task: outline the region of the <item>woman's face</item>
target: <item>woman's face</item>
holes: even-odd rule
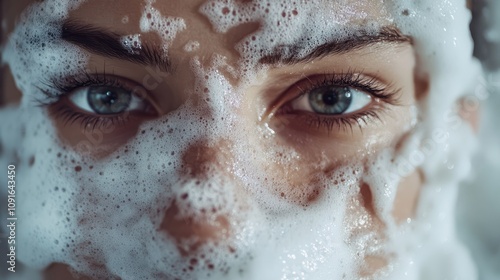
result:
[[[263,240],[275,238],[277,259],[288,258],[292,251],[320,240],[330,251],[325,259],[357,259],[349,273],[365,276],[385,269],[392,256],[383,248],[387,223],[407,221],[412,216],[422,179],[417,170],[395,181],[399,186],[394,194],[387,194],[388,205],[374,202],[381,185],[387,184],[383,169],[372,164],[398,151],[416,121],[415,101],[426,93],[425,81],[416,79],[415,69],[416,59],[410,38],[400,33],[383,1],[318,1],[300,4],[272,1],[161,1],[89,0],[83,2],[56,24],[59,31],[48,44],[62,45],[77,53],[68,73],[54,74],[50,70],[36,77],[44,78],[24,101],[25,107],[35,107],[26,99],[41,100],[41,125],[51,127],[45,136],[43,129],[25,133],[25,144],[40,136],[50,151],[35,149],[26,156],[29,167],[25,176],[33,179],[43,197],[59,197],[29,210],[61,223],[60,239],[66,250],[50,261],[65,263],[84,273],[97,268],[122,277],[122,273],[170,278],[186,274],[230,270],[239,265],[245,270],[251,268],[252,259],[262,260]],[[118,260],[123,253],[145,265],[144,271],[122,269],[130,260]],[[25,21],[37,24],[39,13],[30,13]],[[40,45],[39,52],[48,57],[52,50]],[[29,55],[13,50],[19,62]],[[47,210],[46,203],[52,209],[65,208],[57,215]],[[282,262],[278,270],[298,266]],[[344,255],[328,257],[337,247]],[[324,266],[312,253],[312,263]],[[52,2],[36,4],[38,9]],[[56,55],[72,57],[68,52]]]

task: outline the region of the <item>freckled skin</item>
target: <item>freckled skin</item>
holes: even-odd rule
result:
[[[301,133],[308,128],[302,123],[287,120],[276,120],[270,123],[278,135],[269,139],[260,135],[248,135],[246,145],[261,156],[260,161],[253,164],[269,172],[269,181],[281,183],[269,186],[270,192],[281,199],[307,208],[320,199],[323,192],[318,177],[331,174],[349,159],[364,160],[364,153],[375,153],[404,137],[404,128],[410,120],[408,107],[402,106],[394,109],[385,119],[385,123],[368,127],[364,134],[355,128],[351,134],[343,133],[327,138],[324,132]],[[351,64],[361,64],[366,71],[374,73],[382,72],[398,81],[403,90],[402,102],[408,106],[426,92],[425,81],[417,80],[414,75],[415,58],[411,47],[401,50],[391,49],[385,52],[374,47],[365,52],[356,52],[315,62],[270,70],[267,79],[262,85],[256,84],[248,88],[238,115],[248,127],[260,127],[258,112],[269,97],[258,95],[272,84],[278,91],[287,88],[292,82],[291,77],[326,71],[335,64],[339,71],[347,71]],[[259,23],[248,23],[234,28],[223,34],[214,32],[208,20],[197,12],[203,0],[178,2],[172,1],[158,1],[155,6],[166,15],[173,15],[184,18],[188,27],[187,31],[179,33],[170,48],[169,55],[178,58],[176,65],[178,76],[165,78],[160,84],[167,85],[172,92],[189,92],[197,77],[191,69],[190,62],[197,55],[203,67],[209,67],[214,53],[226,58],[227,65],[238,68],[239,55],[234,46],[242,39],[260,28]],[[206,242],[226,239],[236,230],[230,216],[218,215],[213,223],[206,223],[198,217],[178,217],[178,201],[174,200],[165,210],[164,217],[158,229],[174,239],[182,255],[188,257]],[[234,143],[233,139],[216,139],[216,141],[197,142],[182,151],[182,168],[179,173],[182,178],[205,180],[214,172],[221,172],[242,190],[239,195],[251,198],[249,193],[243,190],[244,184],[231,168],[242,163],[235,158],[232,147],[242,143]],[[70,18],[81,20],[111,29],[116,33],[139,34],[138,24],[142,2],[138,1],[88,1],[70,14]],[[384,239],[384,224],[375,212],[370,186],[364,183],[354,187],[360,190],[349,203],[344,224],[350,225],[361,217],[366,217],[366,225],[352,225],[352,236],[373,231],[380,240]],[[418,200],[419,189],[424,180],[417,170],[402,181],[397,193],[392,214],[398,223],[412,217]],[[151,118],[136,120],[104,137],[98,148],[90,153],[98,160],[105,158],[140,133],[139,126]],[[82,127],[68,126],[60,119],[54,117],[53,122],[63,143],[73,149],[86,135]],[[367,255],[358,275],[367,276],[387,266],[389,256]],[[7,68],[4,68],[3,82],[4,104],[15,103],[21,95],[15,86]],[[72,279],[65,264],[53,264],[46,269],[45,279]],[[168,96],[162,95],[156,100],[158,107],[165,108],[165,114],[174,110],[188,98],[182,95],[175,97],[178,104],[174,106]],[[136,71],[126,70],[130,63],[113,61],[107,63],[128,78],[134,79],[142,75]],[[14,19],[29,1],[19,1],[8,5],[16,12],[6,14],[8,19],[7,34],[12,30]],[[298,152],[294,159],[271,149],[277,143]],[[185,53],[184,46],[190,41],[197,41],[201,46],[193,52]],[[241,81],[224,69],[220,70],[233,86]],[[89,62],[94,67],[104,64],[105,59],[93,56]],[[380,7],[363,6],[357,7],[365,12],[382,11]],[[158,36],[154,34],[144,34],[145,40],[157,42]],[[396,65],[387,62],[389,54],[399,61]],[[365,135],[373,135],[374,142],[367,143]],[[208,109],[203,115],[207,120],[213,116]],[[386,15],[374,12],[372,18],[382,18]],[[193,104],[203,104],[204,99],[200,97]],[[81,166],[74,166],[75,172],[83,172]],[[125,13],[129,19],[127,23],[121,22]],[[186,244],[194,236],[198,242]],[[368,56],[377,51],[381,56]],[[354,6],[362,2],[351,0]],[[111,11],[103,14],[95,11]]]

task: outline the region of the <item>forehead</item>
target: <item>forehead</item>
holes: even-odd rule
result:
[[[221,23],[231,21],[233,27],[240,23],[257,22],[264,18],[274,18],[277,25],[285,21],[290,17],[299,19],[306,17],[319,21],[334,22],[341,25],[364,25],[374,22],[389,24],[393,21],[386,8],[385,0],[311,0],[293,1],[285,0],[281,1],[275,0],[189,0],[181,1],[159,0],[154,1],[148,0],[111,0],[107,1],[95,0],[87,0],[70,14],[71,18],[93,23],[99,26],[112,28],[118,32],[140,32],[139,24],[141,19],[150,7],[157,11],[164,17],[179,17],[186,22],[186,31],[197,33],[199,23],[212,25],[216,22]],[[217,29],[213,25],[211,29]]]
[[[392,21],[384,0],[196,0],[175,1],[165,0],[73,0],[80,3],[76,9],[70,11],[67,19],[95,27],[102,31],[118,35],[121,40],[130,40],[125,38],[138,38],[138,42],[144,46],[162,49],[175,65],[192,63],[191,59],[195,58],[205,67],[211,65],[215,57],[224,58],[224,64],[237,69],[251,69],[262,55],[270,55],[270,51],[283,46],[300,47],[299,57],[304,55],[319,45],[339,40],[344,40],[360,30],[368,29],[372,32],[383,26],[391,25]],[[97,60],[91,60],[96,63],[101,63]]]
[[[142,40],[158,46],[162,45],[172,57],[185,58],[195,55],[208,58],[214,53],[227,58],[230,64],[235,63],[240,55],[258,52],[258,49],[270,49],[280,45],[289,45],[312,38],[316,45],[347,36],[357,30],[378,28],[392,23],[391,17],[387,10],[384,0],[300,0],[296,1],[284,0],[193,0],[180,1],[160,0],[112,0],[108,1],[94,0],[86,0],[76,9],[70,13],[69,19],[103,28],[121,35],[141,34]],[[185,49],[193,41],[199,48],[187,56]],[[244,42],[251,34],[256,36],[257,41]]]

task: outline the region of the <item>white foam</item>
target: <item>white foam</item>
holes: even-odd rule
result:
[[[133,54],[137,54],[142,49],[141,34],[130,34],[132,35],[123,36],[121,39],[122,46],[129,51],[129,53]]]
[[[190,41],[184,46],[184,50],[187,52],[192,52],[198,50],[200,45],[198,41]]]
[[[500,15],[500,1],[479,1],[474,3],[474,12],[475,17],[471,25],[474,39],[476,43],[475,53],[482,61],[487,74],[474,91],[477,101],[481,101],[487,98],[487,102],[481,102],[481,108],[479,134],[480,147],[473,159],[472,163],[473,169],[470,177],[461,187],[457,204],[460,205],[455,213],[460,236],[470,248],[479,272],[479,279],[488,280],[498,279],[500,275],[498,263],[500,263],[499,244],[500,229],[493,220],[500,213],[500,209],[497,199],[500,195],[500,190],[498,186],[500,165],[500,141],[496,121],[499,117],[500,95],[500,54],[498,46],[500,42],[493,40],[500,31],[500,23],[498,15]]]
[[[221,1],[212,0],[205,3],[200,10],[210,21],[216,32],[226,32],[231,28],[244,23],[259,22],[263,28],[239,42],[236,48],[243,57],[241,61],[242,73],[250,76],[246,79],[252,79],[259,59],[279,49],[285,56],[290,55],[292,50],[286,49],[295,43],[300,46],[298,57],[304,56],[323,43],[343,39],[358,32],[360,28],[367,34],[377,31],[380,26],[380,21],[374,21],[365,10],[356,5],[347,4],[342,1],[328,2],[317,0],[306,3],[285,1],[261,1],[257,2]],[[382,6],[380,12],[379,19],[388,16]],[[352,22],[364,22],[359,25],[345,23]]]
[[[155,0],[147,0],[144,9],[143,13],[140,20],[140,28],[142,32],[149,32],[153,31],[157,33],[160,37],[164,46],[165,53],[167,53],[168,46],[170,45],[175,38],[177,33],[185,29],[186,25],[183,18],[164,16],[152,5],[157,1]]]

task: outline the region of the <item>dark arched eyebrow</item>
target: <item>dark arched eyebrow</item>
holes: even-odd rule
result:
[[[143,42],[140,49],[132,53],[123,46],[121,42],[122,35],[91,25],[76,21],[68,20],[63,23],[61,37],[65,41],[72,43],[94,54],[115,58],[132,62],[143,65],[157,66],[160,70],[170,73],[172,72],[172,64],[166,53],[161,49],[154,45],[148,45],[147,42]]]
[[[91,25],[72,20],[68,20],[63,23],[61,38],[66,41],[74,44],[90,52],[107,57],[111,57],[144,65],[156,66],[161,70],[170,73],[172,72],[172,63],[163,50],[154,45],[148,45],[147,42],[143,42],[142,47],[136,52],[132,53],[123,46],[120,39],[122,35]],[[370,32],[362,30],[355,32],[350,36],[344,39],[340,39],[320,45],[311,52],[305,55],[301,55],[303,47],[300,43],[289,45],[281,45],[274,48],[269,54],[262,57],[259,61],[262,64],[283,64],[288,65],[302,63],[322,58],[329,55],[342,54],[367,47],[378,43],[391,44],[395,44],[399,45],[412,43],[411,37],[402,34],[400,30],[393,26],[387,26],[382,28],[377,32]]]
[[[388,45],[411,45],[412,41],[411,37],[405,35],[397,28],[393,26],[387,26],[382,28],[377,32],[369,32],[364,30],[360,30],[352,33],[352,35],[346,38],[336,40],[322,44],[314,49],[306,55],[302,55],[305,43],[303,44],[281,45],[274,48],[269,55],[266,55],[258,61],[262,64],[272,64],[289,65],[308,62],[322,58],[326,56],[343,54],[371,46],[380,43]],[[305,42],[308,40],[298,40]]]

